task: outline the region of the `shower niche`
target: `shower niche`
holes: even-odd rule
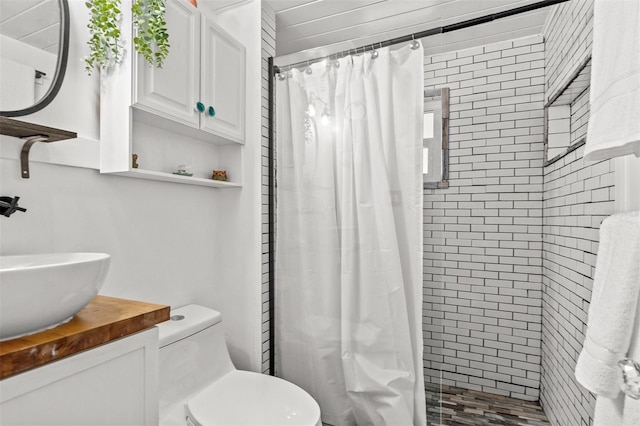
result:
[[[224,13],[202,6],[197,8],[182,0],[166,0],[166,19],[171,45],[170,52],[162,68],[150,67],[140,55],[127,55],[122,64],[106,77],[101,92],[101,172],[176,183],[222,188],[241,187],[243,145],[245,140],[245,79],[246,71],[245,46],[222,28]],[[212,180],[212,170],[227,170],[228,181]],[[123,21],[122,30],[132,27]],[[133,39],[130,33],[122,38]]]
[[[591,57],[587,57],[575,70],[567,80],[550,98],[544,108],[544,161],[545,166],[553,163],[581,146],[585,145],[589,112],[589,93],[591,70]]]

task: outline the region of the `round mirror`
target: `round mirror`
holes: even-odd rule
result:
[[[7,117],[21,116],[36,112],[48,105],[55,97],[59,90],[63,80],[67,63],[69,30],[69,12],[67,0],[0,0],[0,115]]]

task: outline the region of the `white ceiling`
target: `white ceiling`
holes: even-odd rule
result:
[[[276,63],[285,64],[324,56],[337,52],[467,20],[538,2],[540,0],[263,0],[276,11]],[[550,7],[540,9],[469,28],[426,38],[422,40],[426,52],[431,54],[461,49],[498,41],[540,34]]]
[[[276,13],[276,64],[286,64],[324,56],[341,51],[463,21],[538,2],[540,0],[264,0]],[[59,29],[57,0],[0,0],[0,33],[22,41],[56,54]],[[466,48],[498,41],[540,34],[550,7],[453,32],[422,39],[426,53],[432,54]],[[212,2],[223,6],[243,0],[201,0],[205,3]]]
[[[58,54],[58,44],[60,28],[60,14],[58,0],[0,0],[0,34],[10,37],[54,54]]]

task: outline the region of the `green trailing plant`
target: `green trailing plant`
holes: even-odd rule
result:
[[[121,0],[90,0],[85,3],[91,14],[88,26],[91,36],[88,42],[90,49],[90,55],[85,58],[86,70],[90,75],[94,68],[107,68],[121,62],[124,48],[121,41],[120,23],[122,15],[120,8]],[[135,50],[144,57],[147,62],[160,68],[168,55],[170,44],[165,18],[165,0],[133,0],[131,9],[133,26],[137,30],[133,42]]]
[[[90,20],[87,26],[90,32],[91,36],[87,44],[91,47],[89,56],[85,58],[86,70],[90,75],[94,67],[102,68],[110,66],[120,62],[122,57],[122,48],[120,40],[121,32],[119,27],[119,23],[121,18],[120,4],[120,0],[92,0],[85,3],[91,14]]]
[[[138,29],[137,34],[134,38],[134,46],[138,53],[142,55],[149,64],[161,68],[164,60],[168,56],[169,50],[169,36],[167,30],[165,18],[165,7],[164,0],[134,0],[132,7],[134,26]]]

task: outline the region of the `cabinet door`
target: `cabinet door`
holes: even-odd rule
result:
[[[245,49],[243,45],[219,27],[210,19],[202,15],[202,53],[201,76],[201,98],[207,109],[211,105],[215,110],[215,116],[211,117],[206,110],[202,117],[201,128],[206,131],[219,135],[236,142],[244,143],[245,103]]]
[[[25,425],[104,426],[158,425],[158,361],[159,357],[158,342],[158,328],[150,329],[10,377],[0,380],[0,424],[14,426]]]
[[[200,12],[186,1],[182,0],[167,0],[165,16],[169,35],[170,51],[161,68],[148,65],[141,55],[137,55],[137,68],[135,73],[137,77],[136,98],[133,104],[139,108],[180,122],[189,126],[199,128],[200,114],[196,108],[196,104],[200,99],[196,98],[199,92],[200,60]]]

